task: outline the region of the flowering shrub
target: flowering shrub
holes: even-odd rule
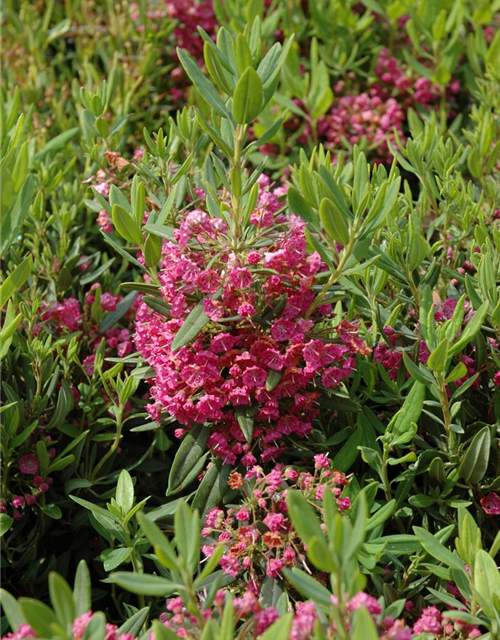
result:
[[[2,635],[8,638],[75,638],[79,640],[310,640],[467,640],[500,636],[499,514],[500,326],[500,145],[498,1],[384,3],[337,0],[242,3],[238,0],[142,1],[112,8],[106,3],[20,2],[7,4],[2,20],[3,49],[0,151],[2,169],[0,282],[1,438]]]

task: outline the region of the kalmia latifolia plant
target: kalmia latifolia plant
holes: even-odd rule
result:
[[[38,3],[7,2],[2,18],[3,50],[0,139],[2,178],[0,246],[2,489],[0,504],[2,639],[113,640],[494,640],[500,639],[500,101],[500,4],[495,1],[418,0],[412,3],[341,0],[252,0],[140,0],[129,5],[70,1]]]

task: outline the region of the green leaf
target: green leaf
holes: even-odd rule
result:
[[[493,599],[494,595],[500,598],[500,573],[493,558],[485,551],[481,549],[477,552],[474,568],[474,590],[481,607],[486,614],[491,617],[494,615],[494,608]]]
[[[146,537],[153,546],[155,553],[158,548],[161,551],[162,555],[161,563],[169,570],[179,570],[179,561],[170,542],[169,541],[159,528],[146,514],[139,512],[137,515],[137,519],[142,530]]]
[[[46,604],[31,598],[20,598],[19,602],[21,609],[26,621],[41,638],[51,638],[55,636],[52,624],[57,625],[57,619],[54,613]]]
[[[190,482],[202,471],[206,454],[206,446],[211,432],[210,428],[203,425],[198,425],[185,434],[178,449],[171,467],[168,481],[167,496],[183,488]]]
[[[52,572],[49,575],[49,589],[51,602],[58,620],[67,634],[71,633],[73,621],[76,616],[72,592],[66,581],[58,573]]]
[[[73,599],[75,610],[75,616],[79,617],[90,610],[92,605],[91,596],[91,584],[90,575],[87,564],[84,560],[81,560],[78,565],[75,577],[73,592]]]
[[[250,407],[246,406],[237,406],[235,413],[238,424],[247,442],[251,444],[254,425],[254,420],[253,416],[256,412],[255,408]]]
[[[230,473],[232,469],[231,465],[223,464],[220,458],[213,462],[205,474],[197,490],[192,503],[192,507],[199,509],[203,520],[208,510],[218,506],[229,489],[227,482]]]
[[[200,301],[191,311],[184,321],[183,324],[177,333],[172,343],[171,348],[172,351],[176,351],[196,338],[202,330],[210,321],[209,317],[205,313],[203,309],[203,301]]]
[[[230,120],[231,116],[222,99],[213,85],[203,74],[195,61],[190,54],[177,47],[177,53],[180,61],[184,69],[198,91],[201,97],[220,115]]]
[[[126,260],[130,262],[144,271],[147,271],[143,264],[140,263],[135,257],[130,254],[119,244],[110,236],[101,230],[101,234],[106,242],[111,246]]]
[[[464,564],[462,560],[448,549],[428,531],[426,529],[419,527],[412,527],[415,533],[419,539],[424,549],[428,554],[439,562],[443,563],[448,567],[457,569],[459,571],[464,571]]]
[[[446,384],[453,382],[464,377],[467,373],[467,367],[462,361],[455,366],[445,380]]]
[[[179,590],[180,585],[159,576],[129,572],[115,572],[108,577],[108,581],[115,584],[128,591],[135,594],[153,596],[167,596],[173,594]]]
[[[446,366],[448,358],[449,342],[449,338],[444,338],[438,345],[434,351],[430,355],[427,363],[430,369],[436,372],[443,372],[446,370]]]
[[[365,606],[361,606],[354,612],[352,628],[350,635],[351,640],[378,640],[379,635],[372,617]]]
[[[17,195],[15,200],[4,215],[2,211],[0,238],[0,256],[4,257],[5,251],[10,247],[21,228],[24,221],[30,210],[35,181],[32,175],[28,175],[21,189]]]
[[[348,224],[342,212],[332,201],[327,198],[323,198],[320,205],[320,217],[323,227],[329,236],[336,241],[344,245],[347,245],[349,241],[349,231]]]
[[[249,124],[260,114],[263,104],[263,89],[261,80],[258,74],[252,67],[248,67],[238,81],[236,85],[233,97],[233,114],[235,121],[239,124]]]
[[[175,537],[180,558],[184,561],[190,573],[193,573],[198,565],[200,545],[199,520],[199,515],[197,511],[192,511],[185,501],[181,501],[174,517],[174,521]]]
[[[1,537],[9,530],[13,523],[13,518],[8,515],[9,514],[3,513],[1,514],[0,515],[0,537]]]
[[[5,280],[0,287],[0,307],[5,306],[10,298],[16,293],[18,293],[30,275],[33,269],[33,264],[32,257],[30,256],[23,260]]]
[[[147,266],[153,269],[156,268],[161,257],[162,243],[161,239],[157,236],[152,234],[147,237],[144,249],[144,255]]]
[[[142,628],[144,624],[147,620],[149,613],[149,607],[144,607],[138,611],[125,621],[116,631],[117,637],[119,637],[124,634],[129,634],[134,638],[139,636]]]
[[[179,640],[179,636],[171,629],[159,620],[153,620],[153,628],[154,640]]]
[[[115,549],[108,554],[105,559],[103,564],[105,571],[109,572],[115,569],[122,564],[128,560],[133,550],[132,548],[128,547],[124,547]]]
[[[74,127],[54,137],[45,145],[42,148],[39,152],[34,155],[33,162],[35,163],[39,163],[48,155],[54,155],[59,151],[65,148],[70,140],[71,140],[79,133],[80,129],[79,127]]]
[[[489,460],[491,443],[490,426],[485,426],[475,435],[463,458],[458,471],[460,477],[470,484],[478,484],[484,476],[486,472]]]
[[[290,569],[284,569],[284,574],[287,580],[304,596],[312,599],[318,604],[328,608],[332,605],[331,596],[332,594],[322,585],[318,581],[299,569],[294,568]]]
[[[422,411],[425,398],[426,386],[420,382],[415,381],[402,406],[389,423],[386,433],[392,436],[389,442],[394,446],[407,443],[413,439],[415,432],[411,425],[417,422]]]
[[[195,586],[203,582],[206,578],[212,574],[218,565],[220,560],[226,551],[226,547],[220,543],[212,554],[206,561],[205,565],[203,569],[197,578],[195,582]]]
[[[469,322],[456,342],[450,347],[449,352],[450,357],[462,351],[464,347],[468,344],[480,330],[488,312],[489,306],[489,302],[485,301],[479,308]]]
[[[314,537],[324,542],[325,537],[321,528],[319,520],[315,512],[312,507],[304,497],[301,492],[293,490],[289,490],[287,496],[287,503],[289,511],[289,515],[295,528],[307,547]]]
[[[134,485],[131,477],[129,473],[126,469],[123,469],[118,478],[116,493],[116,501],[121,508],[124,515],[128,513],[132,507],[134,502]]]
[[[287,193],[288,204],[292,212],[300,216],[305,222],[315,224],[316,222],[316,215],[313,209],[300,193],[294,187],[290,187]]]
[[[11,628],[15,633],[21,625],[26,623],[26,619],[18,602],[8,591],[2,588],[0,591],[0,601],[2,608]]]
[[[435,380],[431,373],[422,367],[411,360],[409,356],[403,350],[403,359],[406,367],[411,376],[416,380],[425,385],[434,384]]]
[[[114,204],[112,211],[112,217],[114,226],[118,233],[127,241],[136,244],[141,245],[143,241],[141,229],[140,227],[134,219],[124,208],[117,204]]]

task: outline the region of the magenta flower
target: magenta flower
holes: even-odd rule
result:
[[[482,498],[480,502],[483,509],[488,515],[500,515],[500,497],[496,492],[491,492],[486,496]]]
[[[37,475],[39,468],[39,462],[38,458],[36,454],[30,453],[20,458],[18,463],[20,472],[29,475]]]

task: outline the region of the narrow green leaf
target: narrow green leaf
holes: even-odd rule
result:
[[[249,124],[260,114],[263,104],[263,92],[262,83],[258,74],[252,67],[248,67],[238,81],[236,85],[233,97],[233,115],[236,122],[240,124]]]
[[[484,476],[486,472],[489,460],[491,443],[490,426],[485,426],[475,435],[461,462],[459,469],[459,476],[467,482],[471,484],[478,484]]]
[[[327,198],[323,198],[320,205],[320,217],[323,227],[329,236],[334,240],[344,245],[347,245],[349,241],[349,231],[348,224],[342,212],[332,201]]]
[[[30,275],[33,269],[33,264],[32,257],[29,256],[23,260],[5,280],[0,287],[0,307],[5,306],[10,298],[21,289]]]
[[[75,616],[79,617],[90,610],[92,605],[91,596],[91,586],[90,575],[87,564],[84,560],[81,560],[78,565],[75,577],[73,592],[73,598],[75,610]]]
[[[436,372],[445,372],[448,357],[449,345],[449,338],[444,338],[438,345],[430,355],[427,363],[430,369]]]
[[[200,301],[192,310],[189,314],[172,342],[171,350],[176,351],[196,338],[205,326],[210,320],[203,310],[203,301]]]
[[[201,97],[220,115],[231,120],[231,116],[222,99],[213,85],[203,74],[195,61],[189,53],[177,47],[177,53],[180,61],[184,69],[198,91]]]
[[[118,232],[126,241],[140,245],[143,241],[141,229],[134,219],[124,208],[117,204],[113,205],[112,214],[113,224]]]
[[[72,592],[66,581],[58,573],[52,572],[49,575],[49,589],[51,602],[58,620],[62,627],[68,634],[71,633],[72,626],[75,615],[75,610]]]
[[[180,585],[161,577],[155,575],[132,573],[134,572],[115,572],[108,577],[108,581],[117,585],[126,590],[139,595],[158,596],[168,596],[178,591]]]

